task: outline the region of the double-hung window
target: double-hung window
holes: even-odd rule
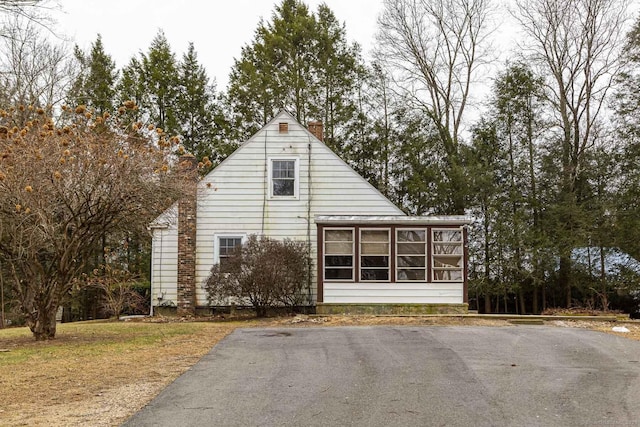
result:
[[[271,197],[293,197],[297,196],[297,163],[296,159],[271,159]]]
[[[432,272],[434,282],[445,282],[443,281],[456,282],[463,281],[463,233],[461,229],[432,229]]]
[[[425,281],[427,265],[426,259],[427,255],[427,240],[426,242],[427,233],[425,229],[398,229],[396,233],[396,281]]]
[[[242,244],[242,237],[238,236],[226,237],[218,237],[218,261],[220,265],[221,270],[225,271],[228,267],[229,258],[230,258],[236,248],[240,247]]]
[[[390,281],[390,229],[360,229],[360,281]]]
[[[354,275],[354,229],[324,229],[324,276],[325,280],[338,280],[353,281]]]

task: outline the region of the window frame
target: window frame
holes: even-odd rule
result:
[[[323,227],[322,242],[322,275],[323,281],[330,282],[345,282],[352,283],[356,282],[356,266],[357,262],[356,245],[356,227]],[[334,231],[336,230],[348,230],[352,232],[351,250],[352,264],[350,268],[352,273],[351,275],[351,279],[330,279],[326,278],[326,272],[327,268],[326,261],[326,256],[348,256],[350,255],[338,254],[327,254],[326,249],[326,242],[339,242],[337,241],[327,241],[326,236],[326,231]],[[341,267],[336,268],[347,270],[349,268]]]
[[[288,157],[268,157],[268,172],[269,198],[275,200],[295,200],[299,199],[299,181],[300,176],[299,169],[299,158],[287,156]],[[273,169],[274,161],[287,161],[294,162],[294,195],[275,195],[273,189],[274,191],[274,186]],[[281,177],[276,179],[282,179]]]
[[[417,283],[429,283],[429,233],[430,235],[428,226],[423,228],[411,227],[396,227],[395,230],[395,243],[394,241],[395,250],[394,254],[395,260],[394,266],[395,282],[404,283],[404,282]],[[404,243],[424,243],[424,254],[421,255],[424,259],[424,267],[399,267],[398,257],[402,256],[413,256],[418,257],[422,254],[399,254],[398,245]],[[424,241],[417,241],[413,242],[409,241],[400,241],[398,235],[404,231],[419,231],[424,232]],[[399,279],[398,276],[400,270],[424,270],[424,279]]]
[[[221,244],[220,239],[241,239],[241,245],[245,244],[247,239],[247,233],[222,233],[220,234],[215,234],[214,239],[214,264],[220,264],[220,260]]]
[[[430,258],[431,276],[431,283],[463,283],[465,280],[465,237],[463,227],[453,227],[449,228],[437,227],[432,227],[430,233],[431,242],[430,246],[431,254]],[[435,260],[439,257],[451,257],[455,256],[459,257],[460,267],[436,267]],[[435,241],[435,233],[440,231],[459,232],[460,234],[460,241]],[[436,279],[436,272],[440,271],[460,271],[460,279]],[[437,245],[445,245],[459,247],[459,253],[445,254],[437,254],[435,249]]]
[[[357,256],[358,260],[358,282],[363,283],[391,283],[393,262],[392,261],[392,238],[391,227],[359,227],[358,232],[358,252]],[[387,231],[387,242],[373,242],[374,243],[386,243],[388,246],[388,251],[386,255],[381,255],[377,254],[371,255],[363,255],[362,247],[363,243],[362,235],[364,230],[364,232],[371,231]],[[364,267],[362,261],[363,256],[387,256],[387,267]],[[387,270],[387,280],[366,280],[362,279],[362,274],[363,270]],[[373,243],[371,242],[364,242],[367,243]]]

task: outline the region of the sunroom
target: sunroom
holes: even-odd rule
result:
[[[315,220],[318,234],[318,280],[317,313],[368,313],[372,314],[433,313],[467,313],[467,226],[470,222],[467,216],[317,216]]]

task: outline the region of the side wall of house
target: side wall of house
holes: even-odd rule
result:
[[[175,219],[177,215],[177,204],[155,221],[163,227],[152,227],[152,234],[151,275],[151,300],[153,306],[164,305],[173,306],[177,305],[177,274],[178,234],[177,223]]]
[[[401,282],[395,283],[348,283],[324,282],[324,303],[355,304],[377,304],[381,303],[388,304],[462,304],[464,300],[464,283],[405,283]]]
[[[403,215],[400,210],[370,185],[332,152],[328,147],[313,137],[288,114],[282,113],[260,131],[200,182],[198,190],[196,284],[198,305],[206,305],[206,295],[202,287],[212,265],[219,260],[219,237],[242,237],[252,234],[263,234],[277,239],[290,238],[304,241],[311,240],[313,266],[311,286],[312,300],[316,299],[316,226],[313,220],[315,215]],[[270,197],[270,164],[273,159],[295,160],[297,166],[296,181],[296,196],[288,198]],[[286,123],[287,131],[281,132],[281,123]]]

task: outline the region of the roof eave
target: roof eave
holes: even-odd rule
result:
[[[415,226],[420,225],[436,225],[461,226],[471,224],[471,216],[461,215],[431,216],[408,216],[394,215],[390,216],[364,215],[353,215],[349,216],[337,215],[319,215],[315,217],[315,224],[330,225],[411,225]]]

